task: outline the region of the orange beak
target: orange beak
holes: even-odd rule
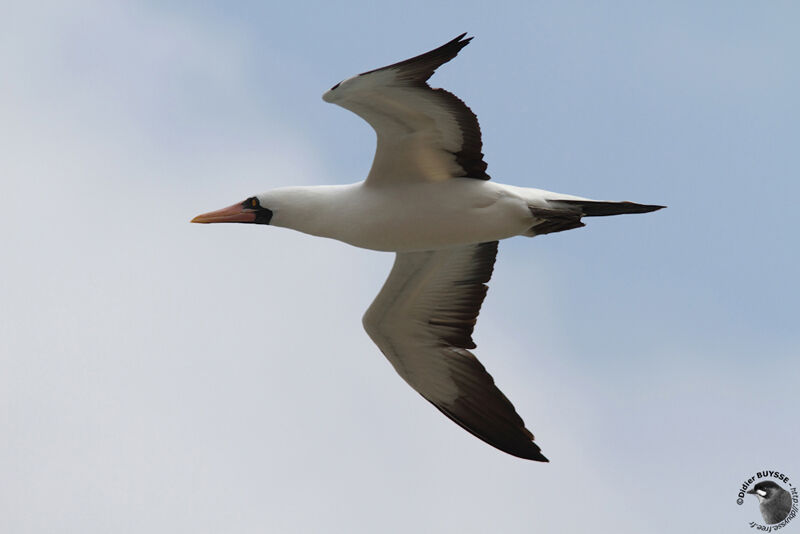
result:
[[[241,202],[228,207],[196,216],[190,221],[193,223],[252,223],[256,222],[256,211],[244,208]]]

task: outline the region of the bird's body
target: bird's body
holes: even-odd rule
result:
[[[347,185],[288,187],[262,193],[230,207],[195,217],[194,223],[233,222],[268,224],[345,242],[358,247],[397,253],[389,278],[362,319],[367,332],[403,379],[448,417],[484,441],[514,456],[547,462],[517,412],[470,350],[476,347],[471,336],[494,267],[498,241],[521,234],[529,237],[581,227],[583,217],[652,212],[662,206],[604,201],[490,182],[483,159],[481,136],[477,118],[461,100],[443,89],[433,89],[426,83],[437,67],[453,58],[470,40],[462,35],[442,46],[419,56],[344,80],[323,95],[323,100],[340,105],[364,118],[377,132],[377,151],[369,174],[364,181]]]
[[[345,185],[278,188],[266,194],[262,204],[270,206],[273,216],[270,224],[318,236],[336,239],[358,247],[382,251],[403,252],[435,249],[467,244],[500,240],[529,232],[538,221],[531,208],[545,208],[557,198],[578,200],[578,197],[466,178],[455,178],[445,182],[426,183],[422,182],[378,184],[363,182]]]

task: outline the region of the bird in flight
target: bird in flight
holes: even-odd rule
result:
[[[377,134],[377,149],[367,179],[353,184],[279,188],[250,197],[227,208],[199,215],[192,223],[253,223],[289,228],[312,235],[336,239],[360,248],[396,252],[395,262],[384,285],[362,319],[365,330],[400,375],[416,391],[457,424],[485,442],[509,454],[530,460],[548,461],[512,405],[474,354],[473,329],[493,271],[499,240],[519,235],[530,237],[582,227],[584,217],[653,212],[663,207],[629,202],[597,201],[576,196],[491,182],[483,157],[481,134],[476,115],[457,97],[445,89],[431,88],[427,82],[437,68],[455,57],[471,41],[462,34],[444,45],[416,57],[345,79],[323,94],[323,100],[352,111],[370,124]]]

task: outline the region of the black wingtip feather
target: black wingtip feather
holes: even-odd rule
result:
[[[482,434],[479,430],[468,424],[447,408],[429,400],[430,403],[451,420],[477,438],[505,453],[519,458],[548,463],[550,461],[541,452],[540,448],[535,442],[522,438],[515,432],[500,439],[496,436],[490,436]]]
[[[432,50],[402,61],[383,67],[364,72],[358,76],[361,76],[386,69],[392,69],[416,64],[416,69],[414,73],[414,79],[423,84],[431,77],[436,69],[443,64],[453,59],[472,39],[472,37],[464,38],[466,32],[448,42]]]

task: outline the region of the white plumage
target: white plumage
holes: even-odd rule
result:
[[[433,89],[426,83],[437,67],[453,58],[472,39],[463,34],[437,49],[416,57],[344,80],[323,95],[323,99],[357,113],[377,131],[377,147],[371,171],[364,182],[337,186],[286,187],[258,195],[230,207],[196,217],[193,222],[246,222],[280,226],[370,249],[397,252],[395,263],[385,284],[363,318],[364,328],[404,380],[448,417],[484,441],[514,456],[547,462],[517,412],[470,350],[475,347],[471,336],[493,269],[499,240],[518,235],[533,236],[581,227],[581,217],[651,212],[662,206],[593,200],[536,189],[511,186],[488,181],[477,118],[461,100],[443,89]]]

